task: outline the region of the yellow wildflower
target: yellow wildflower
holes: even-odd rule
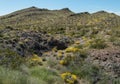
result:
[[[62,72],[61,77],[66,83],[71,84],[75,84],[75,83],[77,80],[77,76],[73,74],[69,73],[71,72],[66,72],[64,73],[63,74]]]
[[[79,50],[79,49],[74,47],[70,47],[65,50],[67,52],[78,52]]]

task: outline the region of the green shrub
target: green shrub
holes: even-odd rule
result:
[[[91,84],[93,84],[94,80],[95,82],[97,77],[101,77],[102,74],[99,67],[93,65],[84,61],[85,62],[83,62],[79,64],[71,64],[68,68],[68,69],[71,73],[75,74],[80,78],[85,80],[89,80],[87,81]]]
[[[105,40],[101,39],[93,39],[95,40],[91,43],[90,48],[101,49],[103,49],[107,47],[107,43],[106,45]]]
[[[42,61],[43,63],[42,58],[35,54],[34,53],[32,57],[28,57],[27,60],[26,64],[28,64],[26,65],[30,67],[34,66],[43,65]]]
[[[120,38],[118,37],[112,36],[108,39],[114,44],[112,45],[119,46],[120,46]]]
[[[22,64],[24,63],[24,58],[19,55],[15,52],[9,49],[3,49],[5,50],[0,50],[0,65],[11,68],[17,68]]]

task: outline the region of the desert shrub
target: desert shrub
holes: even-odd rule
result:
[[[77,45],[80,44],[80,41],[75,41],[75,45],[76,43]]]
[[[0,50],[0,65],[11,68],[17,68],[22,64],[25,62],[24,58],[19,55],[15,52],[9,49],[3,49],[5,50]]]
[[[117,29],[112,29],[112,35],[116,37],[120,37],[120,29],[119,31],[120,28],[115,28]]]
[[[79,52],[73,53],[72,58],[71,56],[72,59],[70,63],[79,64],[81,64],[88,56],[88,49],[79,49]],[[77,45],[76,47],[78,48]]]
[[[65,60],[60,60],[60,62],[58,62],[62,65],[67,65],[68,63],[68,61],[64,59]]]
[[[53,68],[54,67],[59,63],[55,60],[54,59],[54,62],[52,58],[49,58],[47,62],[48,66]]]
[[[60,50],[59,50],[57,54],[58,59],[63,57],[64,52]]]
[[[90,47],[91,43],[95,42],[93,40],[93,38],[89,39],[91,38],[85,37],[83,36],[80,41],[78,45],[77,43],[75,47],[79,49],[86,49]]]
[[[84,64],[81,68],[80,71],[81,69],[80,73],[81,72],[79,75],[79,76],[87,79],[92,82],[96,81],[95,80],[95,77],[99,76],[99,71],[98,67],[91,65]]]
[[[62,65],[68,65],[73,62],[76,63],[77,63],[77,62],[82,60],[83,61],[87,56],[87,50],[85,49],[80,49],[80,48],[76,46],[74,47],[67,48],[65,51],[67,51],[63,53],[65,54],[58,54],[57,58],[59,59],[59,63]]]
[[[102,72],[101,74],[100,68],[91,64],[84,61],[79,64],[74,64],[74,63],[70,65],[69,66],[68,68],[69,72],[74,73],[72,74],[77,74],[78,77],[82,79],[88,80],[90,84],[95,84],[93,83],[97,81],[95,80],[99,80],[97,79],[101,78]]]
[[[69,72],[64,72],[66,73],[62,73],[61,76],[65,83],[71,84],[75,84],[77,81],[77,76]]]
[[[83,49],[84,48],[83,44],[78,44],[80,45],[74,46],[79,49]]]
[[[35,54],[33,54],[33,56],[28,58],[27,61],[27,65],[30,67],[40,65],[42,65],[42,61],[43,63],[42,58]]]
[[[79,36],[84,36],[88,33],[86,32],[89,32],[88,28],[81,28],[79,34]]]
[[[63,56],[58,58],[60,58],[59,64],[60,63],[62,65],[69,65],[70,63],[70,62],[74,61],[75,58],[76,57],[71,54],[66,54]]]
[[[77,52],[77,54],[81,57],[79,58],[83,58],[83,59],[87,58],[88,54],[86,49],[80,49],[78,54]]]
[[[78,52],[80,50],[77,48],[73,47],[69,47],[64,51],[69,52]]]
[[[103,39],[93,39],[95,40],[91,43],[90,48],[101,49],[103,49],[107,47],[107,45]]]
[[[108,39],[114,44],[112,45],[119,46],[120,46],[120,38],[118,37],[112,36]]]
[[[68,65],[71,60],[70,61],[68,56],[68,58],[66,57],[63,58],[63,59],[58,62],[62,65]]]

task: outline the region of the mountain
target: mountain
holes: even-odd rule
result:
[[[52,25],[54,23],[59,21],[59,19],[65,19],[66,17],[67,16],[73,13],[73,12],[66,8],[64,9],[58,10],[54,10],[42,9],[35,7],[31,7],[29,8],[28,8],[14,12],[10,14],[4,16],[0,18],[1,22],[8,25],[14,26],[18,25],[16,26],[20,26],[25,25],[23,26],[30,25],[35,25],[39,26],[43,25],[44,27],[44,24]]]
[[[115,84],[120,84],[120,27],[120,16],[116,15],[116,14],[105,11],[100,11],[93,13],[86,12],[76,13],[72,12],[69,8],[65,8],[57,10],[51,10],[42,8],[38,8],[33,6],[28,8],[16,11],[6,15],[0,17],[0,84],[6,84],[6,82],[10,80],[9,84],[19,84],[24,83],[23,81],[28,84],[30,83],[41,84],[56,84],[64,84],[64,82],[68,84],[110,84],[108,83]],[[17,77],[18,83],[13,79]],[[9,75],[9,71],[15,73]],[[18,75],[20,74],[22,75],[14,77],[14,75]],[[21,79],[25,77],[24,76],[28,79]],[[8,80],[7,77],[12,78]],[[3,70],[7,68],[8,70]],[[11,79],[13,82],[11,83]]]
[[[1,16],[0,19],[0,25],[2,26],[7,25],[5,26],[9,26],[20,29],[23,27],[25,28],[23,29],[34,29],[36,28],[38,30],[49,29],[50,32],[55,30],[57,31],[53,32],[54,33],[58,33],[60,32],[56,30],[59,30],[60,30],[62,26],[63,32],[65,32],[67,26],[67,28],[75,29],[73,28],[77,27],[85,26],[89,27],[91,26],[94,27],[100,27],[102,28],[107,27],[111,28],[115,27],[119,27],[120,25],[120,16],[116,15],[112,13],[109,13],[105,11],[101,11],[91,14],[87,12],[79,13],[77,13],[77,14],[73,12],[69,9],[68,8],[64,8],[59,10],[54,10],[42,9],[35,7],[31,7],[29,8],[23,9],[12,13],[7,15]]]

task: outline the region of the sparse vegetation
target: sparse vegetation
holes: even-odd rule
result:
[[[51,70],[44,68],[42,68],[38,66],[35,67],[30,68],[24,67],[23,66],[21,70],[23,71],[21,71],[13,70],[1,67],[0,68],[0,84],[42,84],[40,83],[45,84],[56,84],[54,83],[60,84],[60,81],[62,84],[62,81],[60,77],[56,75],[59,75],[55,72]]]
[[[26,9],[20,10],[10,14],[0,17],[0,84],[65,84],[120,84],[120,67],[119,63],[120,51],[120,16],[110,13],[103,11],[101,11],[91,14],[87,12],[75,14],[67,8],[59,10],[55,10],[41,9],[35,7],[31,7]]]
[[[107,45],[103,39],[93,39],[95,40],[91,43],[90,47],[92,48],[99,49],[103,49],[107,47]]]

